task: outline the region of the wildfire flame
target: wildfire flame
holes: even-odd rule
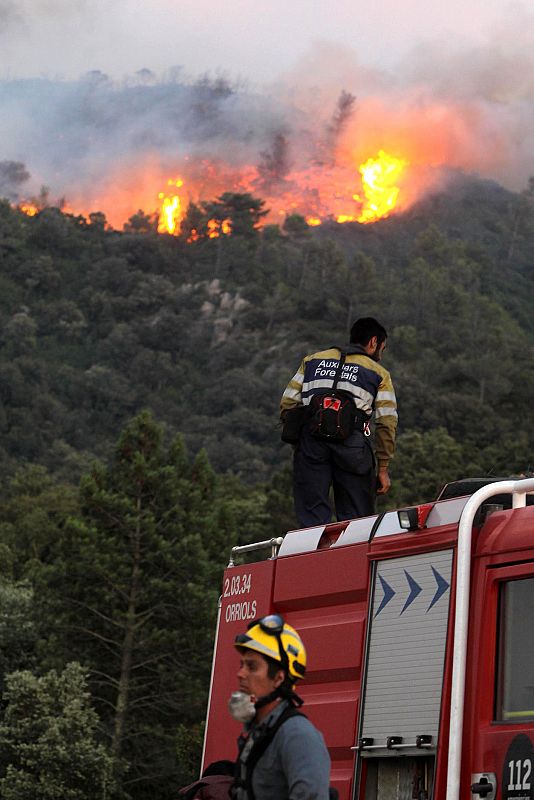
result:
[[[31,217],[35,216],[39,213],[39,209],[35,205],[31,203],[23,203],[18,206],[19,210],[26,214],[26,215]]]
[[[214,219],[210,219],[207,224],[208,236],[210,238],[218,238],[222,232],[222,234],[227,235],[231,233],[232,228],[230,219],[226,219],[221,222],[221,221]]]
[[[365,197],[361,212],[356,220],[361,223],[369,223],[388,216],[395,207],[398,199],[400,189],[396,184],[408,163],[405,159],[398,158],[380,150],[377,158],[370,158],[364,163],[360,165],[360,172],[362,176],[363,192]],[[359,196],[355,194],[354,199],[360,200]]]
[[[92,200],[94,207],[105,212],[113,208],[112,225],[122,225],[134,206],[152,211],[157,197],[157,231],[177,236],[184,232],[184,221],[190,200],[201,208],[204,201],[210,201],[226,192],[247,193],[264,198],[269,215],[263,219],[264,223],[277,221],[294,214],[302,216],[310,227],[317,226],[330,219],[339,223],[356,222],[367,224],[389,216],[392,212],[407,207],[417,195],[412,174],[408,183],[401,182],[409,160],[381,149],[377,155],[364,160],[347,151],[337,164],[312,163],[301,169],[290,172],[276,183],[270,185],[263,183],[258,169],[249,165],[234,169],[222,162],[185,160],[181,167],[183,177],[165,179],[166,188],[155,195],[152,187],[164,181],[158,166],[147,163],[137,176],[130,173],[126,178],[119,171],[111,183],[112,189]],[[192,242],[204,236],[212,239],[232,234],[231,219],[211,219],[202,223],[202,229],[191,228],[187,230],[188,241]],[[19,205],[20,210],[32,217],[40,210],[31,198]],[[80,198],[71,205],[80,214]],[[361,160],[359,173],[354,166]]]
[[[158,199],[162,201],[158,219],[158,232],[163,233],[168,233],[172,235],[178,235],[181,230],[181,225],[184,215],[184,204],[183,199],[179,194],[167,195],[163,192],[158,193]],[[217,238],[222,234],[227,235],[231,233],[232,227],[230,219],[219,220],[215,219],[210,219],[207,223],[207,234],[208,238]],[[182,178],[174,180],[169,180],[168,185],[181,189],[185,186]],[[198,231],[194,228],[190,234],[188,241],[196,241],[199,237]]]
[[[300,173],[290,174],[288,181],[289,189],[266,201],[273,214],[284,217],[289,213],[304,213],[307,224],[312,227],[321,225],[324,218],[333,217],[338,223],[357,222],[367,224],[386,217],[397,207],[400,189],[397,183],[408,164],[407,160],[380,150],[376,157],[371,157],[359,166],[363,198],[349,186],[340,188],[338,176],[330,177],[321,171],[311,175]],[[162,201],[159,217],[158,231],[178,235],[184,214],[185,198],[179,194],[166,195],[163,191],[158,198]],[[207,237],[214,238],[231,233],[231,222],[227,219],[223,221],[212,219],[207,222]],[[241,184],[238,188],[242,191],[254,191],[255,174],[252,170],[249,174],[240,176]],[[332,213],[328,206],[333,201],[339,206],[349,206],[346,213]],[[184,179],[167,181],[169,185],[184,188]],[[192,230],[188,241],[198,240],[198,231]],[[352,171],[352,182],[356,182],[356,174]],[[310,204],[309,213],[306,213],[306,204]]]
[[[160,192],[158,197],[162,202],[158,223],[158,232],[162,233],[179,234],[180,224],[184,214],[180,196],[176,194],[167,197],[164,192]],[[183,180],[180,178],[174,180],[170,179],[167,185],[183,188]]]

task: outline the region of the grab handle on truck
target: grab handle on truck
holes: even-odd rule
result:
[[[471,790],[472,796],[478,796],[487,800],[493,800],[496,793],[496,776],[492,773],[481,773],[483,774],[474,775],[471,777],[477,781],[471,784]]]

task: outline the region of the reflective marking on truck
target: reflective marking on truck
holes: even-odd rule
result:
[[[378,609],[376,612],[375,617],[376,618],[389,602],[393,597],[396,593],[383,577],[379,573],[378,577],[381,583],[384,594],[382,600]]]
[[[530,759],[519,760],[515,761],[511,760],[508,764],[510,778],[508,786],[508,790],[523,790],[528,791],[531,787],[530,778],[532,770],[532,763]]]
[[[441,597],[447,590],[449,588],[449,584],[432,565],[431,567],[432,571],[437,584],[437,589],[433,599],[430,605],[427,610],[427,612],[436,604]]]
[[[421,586],[417,583],[413,577],[405,569],[404,572],[407,580],[410,587],[410,593],[404,604],[401,614],[402,615],[418,596],[422,590]]]
[[[225,580],[224,584],[223,597],[228,597],[237,595],[250,593],[251,587],[251,573],[246,574],[237,574],[231,578],[227,577]]]
[[[504,800],[530,800],[533,796],[533,782],[532,767],[534,756],[534,751],[531,739],[525,734],[518,734],[512,741],[504,758],[502,780],[502,794]]]
[[[231,622],[254,619],[256,616],[257,603],[254,599],[253,601],[245,601],[241,603],[231,603],[226,607],[225,616],[225,622]]]
[[[405,568],[404,572],[408,587],[409,592],[407,596],[403,607],[399,614],[402,615],[412,604],[423,590],[410,573]],[[430,603],[427,609],[427,613],[439,600],[450,586],[449,582],[437,571],[433,565],[430,565],[437,587]],[[375,618],[380,614],[397,593],[397,590],[392,587],[384,578],[381,574],[377,574],[383,590],[383,596],[379,606],[375,614]]]

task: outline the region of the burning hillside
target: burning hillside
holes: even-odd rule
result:
[[[307,173],[289,173],[286,178],[267,194],[267,204],[270,220],[275,222],[292,213],[298,213],[304,216],[310,226],[318,225],[326,218],[332,218],[340,223],[351,221],[370,223],[385,217],[394,212],[399,201],[400,185],[407,162],[381,150],[375,158],[370,158],[353,173],[351,186],[350,166],[343,170],[344,183],[335,184],[334,170],[328,168],[316,169]],[[200,198],[194,182],[189,185],[182,178],[168,181],[168,193],[160,192],[158,198],[161,204],[158,214],[158,231],[163,233],[178,234],[189,203],[197,203]],[[258,171],[251,168],[245,171],[231,187],[251,193],[256,192],[260,179]],[[219,228],[213,224],[209,236],[219,236]],[[223,234],[230,231],[223,221],[221,227]]]
[[[229,171],[225,164],[203,160],[191,169],[187,161],[181,168],[182,177],[163,180],[156,170],[152,177],[145,167],[137,186],[135,171],[127,179],[119,178],[94,201],[113,226],[121,227],[138,208],[157,217],[157,228],[160,233],[179,234],[182,222],[189,206],[213,198],[226,191],[254,194],[265,198],[268,211],[267,221],[271,223],[280,222],[289,214],[301,214],[311,226],[319,225],[326,219],[332,219],[340,223],[349,222],[372,223],[408,206],[410,194],[402,192],[402,186],[407,177],[408,160],[381,150],[361,164],[315,164],[304,170],[290,171],[276,183],[266,184],[259,169],[251,165]],[[51,201],[46,197],[19,200],[18,207],[28,215],[33,215]],[[86,207],[86,202],[74,192],[73,199],[61,204],[69,212],[86,216],[95,209]],[[133,184],[130,189],[124,189],[125,182]],[[160,191],[156,190],[163,182],[165,187]],[[214,228],[212,235],[217,237],[218,233]]]
[[[178,234],[189,206],[213,201],[225,192],[250,194],[266,201],[264,223],[282,222],[288,214],[300,214],[313,226],[326,221],[370,223],[406,209],[430,191],[441,187],[452,169],[499,180],[506,188],[523,189],[534,170],[534,90],[529,82],[508,85],[506,76],[512,74],[513,55],[506,70],[492,71],[489,55],[479,53],[470,76],[463,54],[440,53],[442,72],[430,69],[427,52],[420,57],[425,75],[440,75],[421,83],[413,64],[393,78],[342,61],[343,75],[355,93],[338,90],[342,78],[325,67],[328,58],[337,65],[340,52],[325,54],[323,46],[282,86],[265,93],[253,93],[221,79],[204,78],[190,83],[147,81],[144,74],[118,87],[97,71],[74,83],[42,80],[0,81],[0,194],[31,214],[47,203],[57,204],[60,197],[65,198],[64,209],[84,215],[101,210],[113,227],[120,229],[140,209],[152,218],[159,231]],[[462,70],[468,80],[444,82],[443,73]],[[209,233],[217,237],[225,220],[220,220]],[[313,88],[303,88],[310,75],[318,82]],[[39,197],[39,188],[44,185],[50,190]],[[41,132],[36,146],[35,129]]]

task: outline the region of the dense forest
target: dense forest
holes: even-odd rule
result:
[[[392,468],[393,488],[383,508],[434,498],[442,483],[466,476],[523,474],[531,471],[534,317],[534,181],[519,195],[494,184],[458,175],[444,192],[426,198],[407,212],[370,225],[328,222],[311,229],[299,215],[288,216],[282,226],[266,224],[262,199],[230,193],[188,209],[179,237],[156,234],[155,219],[139,210],[120,231],[110,229],[102,213],[79,218],[48,206],[31,218],[5,201],[0,202],[0,563],[1,698],[0,715],[0,798],[171,799],[198,767],[220,575],[232,545],[279,535],[295,524],[291,502],[291,449],[281,443],[278,416],[279,396],[306,352],[346,341],[352,321],[363,314],[377,316],[390,332],[384,364],[392,373],[399,405],[398,449]]]

